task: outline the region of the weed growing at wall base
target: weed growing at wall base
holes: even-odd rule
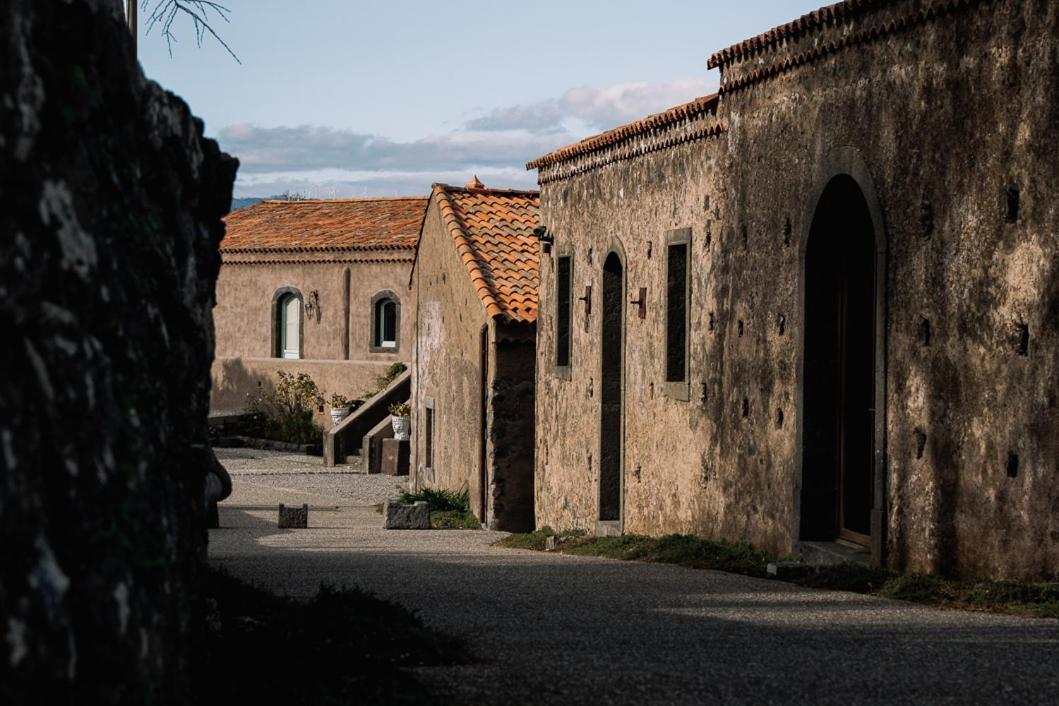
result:
[[[425,488],[415,493],[404,492],[400,497],[400,502],[407,504],[412,504],[416,502],[426,502],[430,505],[431,515],[431,528],[436,529],[481,529],[481,524],[477,517],[471,512],[469,504],[469,493],[467,489],[459,491],[450,491],[442,489]]]

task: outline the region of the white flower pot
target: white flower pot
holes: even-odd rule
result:
[[[337,426],[346,418],[350,415],[350,409],[348,408],[331,408],[330,413],[333,424]]]
[[[410,440],[410,416],[405,416],[401,417],[393,416],[391,418],[392,425],[394,432],[394,438],[397,440]]]

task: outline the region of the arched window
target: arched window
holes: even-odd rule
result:
[[[371,347],[373,351],[382,352],[393,352],[397,350],[399,342],[399,327],[400,307],[399,300],[392,292],[384,291],[375,295],[372,300],[372,330]]]
[[[278,358],[293,359],[298,359],[302,358],[301,341],[302,315],[303,307],[301,295],[297,290],[286,288],[277,292],[274,298],[274,317],[273,346],[274,356]]]

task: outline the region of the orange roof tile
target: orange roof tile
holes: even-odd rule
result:
[[[460,187],[435,184],[432,192],[440,212],[488,315],[492,317],[502,316],[517,322],[536,322],[539,282],[539,245],[533,230],[539,226],[539,192]]]
[[[225,218],[226,234],[221,244],[221,252],[375,250],[414,249],[427,203],[428,197],[394,197],[386,198],[293,201],[268,200],[231,213]]]
[[[628,139],[700,114],[715,111],[718,101],[718,94],[711,94],[634,122],[584,139],[576,143],[569,145],[529,162],[525,167],[529,170],[536,169],[565,161],[572,158],[600,150]]]

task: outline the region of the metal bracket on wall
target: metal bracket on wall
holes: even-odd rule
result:
[[[585,302],[584,312],[587,317],[591,314],[591,306],[592,286],[588,285],[585,289],[585,295],[577,300]]]
[[[639,311],[638,318],[642,319],[646,319],[646,295],[647,289],[642,286],[639,290],[639,299],[630,300],[630,304],[638,305]]]

